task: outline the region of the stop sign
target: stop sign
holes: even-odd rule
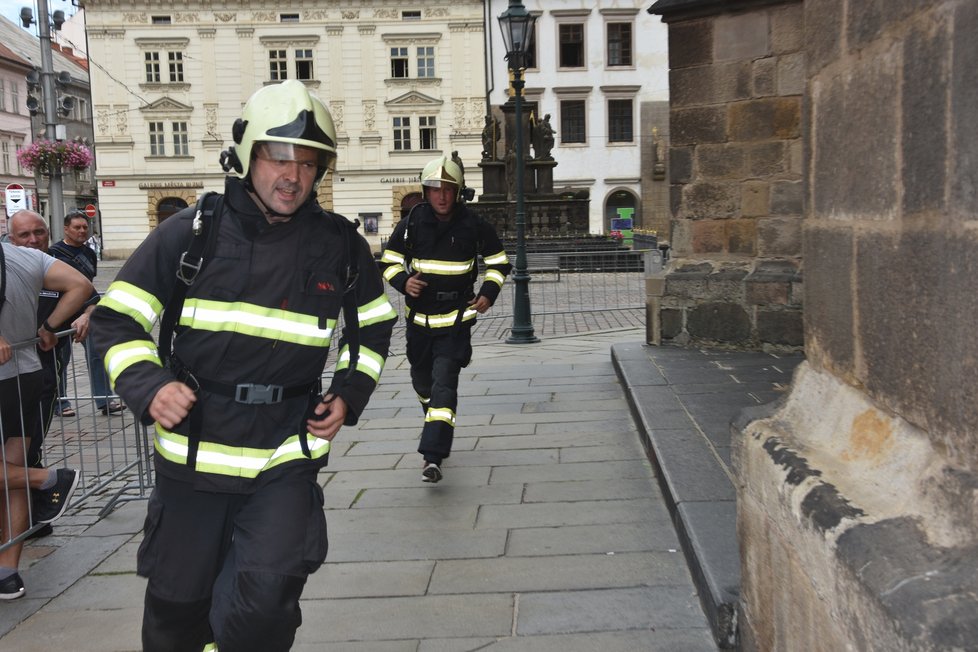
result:
[[[92,218],[96,217],[97,211],[96,206],[92,204],[86,205],[84,210],[87,217]]]

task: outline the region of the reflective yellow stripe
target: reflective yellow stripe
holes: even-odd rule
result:
[[[277,341],[282,341],[311,346],[328,347],[336,320],[329,320],[325,329],[320,329],[318,316],[259,306],[244,302],[225,302],[197,299],[187,299],[178,323],[191,328],[220,332],[234,332]]]
[[[418,325],[433,328],[449,327],[454,325],[458,315],[458,310],[443,314],[431,315],[426,315],[422,313],[414,313],[413,322]],[[475,319],[478,313],[474,308],[466,308],[462,318],[462,322]],[[409,308],[405,314],[410,314]]]
[[[208,643],[208,644],[204,646],[202,652],[218,652],[218,648],[216,644],[217,643]]]
[[[161,367],[162,365],[156,345],[150,340],[134,340],[112,346],[106,353],[104,361],[106,371],[112,388],[114,389],[118,376],[130,366],[138,362],[147,361]]]
[[[473,269],[474,263],[473,259],[466,261],[448,261],[417,259],[413,263],[413,267],[417,270],[426,273],[437,275],[463,275],[469,273]]]
[[[393,265],[386,268],[383,272],[383,276],[386,281],[390,281],[393,277],[402,272],[406,273],[406,269],[401,265]]]
[[[106,307],[131,318],[141,325],[146,332],[150,332],[163,309],[162,303],[153,295],[129,283],[121,281],[112,282],[106,292],[100,300],[98,305]]]
[[[428,407],[425,418],[425,422],[442,421],[454,427],[455,425],[455,413],[451,409],[445,408],[438,408]]]
[[[504,264],[508,263],[508,257],[505,251],[502,251],[498,253],[488,256],[484,256],[483,258],[486,265],[497,265]]]
[[[387,248],[384,251],[381,257],[381,262],[386,263],[399,264],[403,264],[404,260],[404,256],[400,253]]]
[[[493,282],[500,286],[502,286],[504,282],[505,278],[502,273],[497,270],[487,269],[485,276],[485,280]]]
[[[380,297],[358,308],[358,319],[360,327],[364,327],[372,324],[397,319],[397,313],[385,295],[381,295]]]
[[[378,381],[384,366],[384,358],[377,353],[361,345],[359,350],[356,370],[365,374],[372,378],[375,382]],[[337,372],[349,368],[350,358],[349,346],[344,346],[340,351],[336,367]]]
[[[199,443],[195,467],[196,471],[236,477],[255,478],[262,472],[294,460],[306,459],[302,452],[299,435],[291,435],[276,449],[264,449],[230,446],[204,441]],[[155,450],[168,461],[186,465],[189,441],[186,436],[168,431],[158,423],[156,425]],[[323,458],[330,451],[330,442],[306,433],[306,439],[312,459]]]

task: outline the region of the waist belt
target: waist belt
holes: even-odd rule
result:
[[[309,395],[319,388],[318,381],[287,387],[281,385],[271,384],[245,383],[229,384],[199,377],[182,365],[174,366],[175,374],[178,380],[186,384],[196,391],[202,389],[208,392],[232,398],[238,403],[254,405],[259,404],[275,404],[287,399]]]
[[[460,296],[460,292],[456,291],[450,292],[435,292],[435,300],[440,301],[457,300]]]

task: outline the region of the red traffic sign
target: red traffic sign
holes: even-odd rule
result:
[[[96,206],[92,204],[89,204],[85,206],[84,210],[87,217],[92,218],[96,217],[97,211]]]

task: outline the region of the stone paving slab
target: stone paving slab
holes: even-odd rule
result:
[[[357,427],[344,429],[333,447],[329,467],[319,475],[326,494],[330,547],[327,565],[311,578],[301,604],[304,618],[293,650],[343,652],[468,652],[474,649],[543,652],[667,650],[685,652],[716,649],[667,504],[626,403],[608,351],[613,343],[642,336],[635,330],[546,339],[536,345],[479,344],[464,378],[456,449],[445,465],[446,480],[434,487],[420,482],[420,457],[415,453],[421,418],[402,355],[391,358],[379,390]],[[146,583],[133,572],[146,501],[132,501],[99,521],[94,506],[66,519],[49,551],[34,541],[33,576],[67,577],[66,568],[73,565],[77,576],[47,588],[31,581],[27,598],[0,606],[12,627],[0,631],[0,650],[88,650],[131,652],[140,648],[141,597]]]
[[[788,386],[794,369],[803,358],[799,353],[785,356],[756,352],[720,351],[616,342],[610,352],[640,434],[656,471],[699,592],[699,599],[711,625],[715,641],[726,648],[736,639],[736,604],[739,594],[739,555],[736,533],[736,499],[730,466],[731,423],[743,412],[778,398]]]

